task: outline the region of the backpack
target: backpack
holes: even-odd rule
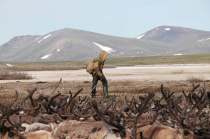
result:
[[[100,61],[98,59],[94,59],[92,60],[88,63],[86,67],[86,71],[91,74],[92,74],[94,70],[94,66],[95,62]]]

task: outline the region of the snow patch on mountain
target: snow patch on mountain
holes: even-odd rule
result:
[[[43,38],[43,40],[51,36],[51,34],[48,35]]]
[[[53,55],[51,54],[47,55],[44,56],[40,58],[42,59],[48,59]]]
[[[146,35],[144,34],[141,35],[137,37],[136,38],[136,39],[140,39],[144,36]]]
[[[183,55],[180,53],[176,54],[172,54],[175,56]]]
[[[92,43],[99,47],[103,50],[107,52],[108,53],[116,52],[117,51],[109,47],[105,46],[102,45],[95,42]]]
[[[165,28],[166,32],[167,31],[171,30],[171,28]]]
[[[42,39],[37,42],[38,43],[39,43],[43,40]]]
[[[209,38],[199,40],[196,42],[202,42],[203,41],[210,40],[210,36]]]
[[[49,34],[44,37],[42,37],[44,38],[40,40],[36,43],[39,43],[45,39],[51,36],[51,34]]]

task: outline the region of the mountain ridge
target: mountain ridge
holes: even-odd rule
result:
[[[185,45],[194,41],[196,41],[203,38],[208,37],[210,36],[210,31],[205,31],[188,28],[173,26],[160,26],[141,34],[142,35],[135,37],[137,38],[141,36],[141,39],[152,40],[162,42],[167,44],[176,45]]]
[[[178,53],[184,53],[188,54],[190,47],[189,45],[194,45],[197,41],[206,39],[210,38],[210,32],[186,28],[182,27],[166,26],[160,26],[146,32],[137,37],[131,38],[106,35],[98,33],[69,28],[65,28],[47,33],[43,35],[34,35],[16,36],[6,43],[0,46],[0,60],[3,61],[66,61],[89,60],[98,57],[99,52],[102,50],[108,51],[110,57],[139,56],[147,56],[168,55],[172,55]],[[200,51],[196,50],[196,53],[210,52],[209,45],[206,47],[201,47],[206,49],[207,51],[204,50]],[[199,49],[198,45],[207,45],[201,43],[195,46],[194,49]],[[182,48],[186,46],[186,49]]]

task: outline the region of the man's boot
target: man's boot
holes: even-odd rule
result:
[[[106,98],[110,98],[112,96],[108,95],[108,86],[104,86],[103,89],[105,99]]]

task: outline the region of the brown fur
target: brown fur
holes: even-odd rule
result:
[[[193,132],[186,129],[181,129],[178,131],[168,126],[166,126],[160,125],[162,126],[154,125],[147,125],[149,126],[145,126],[141,128],[138,132],[137,138],[138,137],[140,139],[140,133],[141,131],[143,135],[143,139],[198,139],[202,138],[202,137],[194,135],[194,133]],[[185,133],[190,133],[188,134],[183,134]]]
[[[74,120],[70,120],[61,123],[53,128],[52,136],[55,138],[70,138],[74,139],[79,138],[88,138],[88,137],[92,139],[109,138],[115,139],[116,138],[120,138],[120,134],[115,134],[114,131],[111,130],[116,129],[106,123],[101,121],[89,122],[81,122]],[[125,137],[125,138],[129,138],[131,134],[128,129],[126,136]]]

